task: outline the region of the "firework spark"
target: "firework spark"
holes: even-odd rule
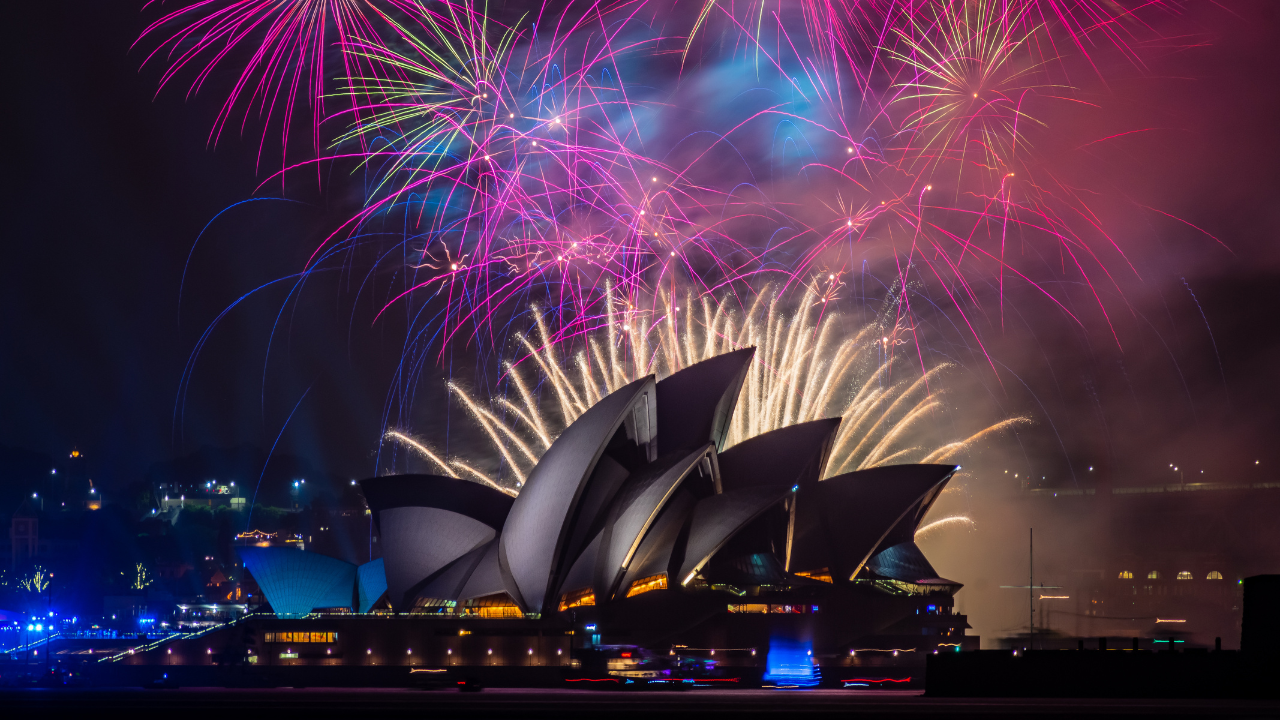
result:
[[[965,527],[971,530],[976,527],[976,523],[967,516],[958,515],[945,517],[928,523],[917,529],[914,537],[917,540],[923,539],[933,533],[941,530],[956,527]]]
[[[195,74],[187,92],[189,97],[199,92],[219,68],[228,68],[235,77],[210,132],[210,143],[216,143],[238,116],[242,133],[254,111],[263,122],[258,160],[266,146],[266,135],[275,120],[280,124],[282,161],[287,157],[290,132],[306,110],[311,110],[307,119],[313,155],[320,153],[323,135],[320,128],[328,113],[324,102],[331,77],[376,72],[375,68],[333,50],[357,42],[379,41],[375,25],[382,15],[369,0],[189,0],[148,24],[134,45],[160,38],[142,63],[156,62],[165,65],[159,85],[161,90],[185,73]],[[389,0],[382,5],[417,9],[415,0]],[[150,0],[143,9],[160,3]]]

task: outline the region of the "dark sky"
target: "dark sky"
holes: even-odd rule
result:
[[[204,345],[179,422],[174,413],[185,365],[209,321],[244,292],[298,270],[326,224],[326,210],[303,190],[299,202],[260,200],[230,209],[199,239],[179,302],[184,265],[200,231],[224,209],[253,196],[259,180],[252,140],[206,144],[217,94],[188,101],[174,90],[153,98],[156,78],[128,48],[143,23],[133,3],[75,0],[50,6],[22,2],[9,10],[5,58],[7,93],[3,252],[0,263],[0,444],[60,455],[75,445],[95,459],[98,475],[109,482],[130,480],[149,464],[205,444],[271,446],[290,412],[299,407],[278,451],[303,455],[343,476],[370,473],[399,340],[391,323],[371,330],[343,300],[338,276],[309,285],[300,313],[286,313],[270,356],[266,344],[285,294],[270,290],[236,309]],[[1280,362],[1280,242],[1280,135],[1280,61],[1272,46],[1280,25],[1280,3],[1259,2],[1196,3],[1179,15],[1156,18],[1166,41],[1142,48],[1148,65],[1109,75],[1107,86],[1084,74],[1079,80],[1080,93],[1108,99],[1101,135],[1145,130],[1085,151],[1046,142],[1043,149],[1098,192],[1117,236],[1140,272],[1124,281],[1129,312],[1117,319],[1119,346],[1096,321],[1077,332],[1027,301],[1025,331],[992,341],[993,354],[1025,380],[1030,391],[966,389],[985,413],[1035,414],[1038,425],[1022,434],[1021,463],[1068,480],[1074,466],[1097,461],[1144,480],[1176,453],[1180,462],[1235,469],[1273,450],[1280,426],[1276,372]],[[1229,250],[1178,222],[1130,210],[1137,205],[1159,208],[1215,235]],[[1064,137],[1074,137],[1070,124],[1095,119],[1063,115]]]
[[[387,376],[375,363],[356,363],[365,373],[353,373],[345,336],[328,334],[319,345],[298,342],[308,335],[286,314],[282,333],[263,383],[267,341],[285,294],[268,292],[230,316],[212,337],[195,370],[182,423],[175,422],[175,405],[186,362],[210,321],[244,292],[299,270],[319,227],[315,205],[262,200],[234,207],[209,226],[193,255],[182,303],[178,300],[184,265],[201,230],[225,209],[247,198],[280,196],[278,192],[258,193],[252,143],[232,139],[212,150],[206,142],[217,105],[202,98],[186,103],[179,91],[154,100],[156,73],[138,71],[142,56],[128,50],[143,21],[131,2],[85,2],[44,9],[23,8],[11,19],[22,30],[3,52],[15,83],[4,122],[14,142],[5,160],[5,253],[0,272],[5,311],[0,328],[0,444],[61,456],[75,445],[92,458],[100,477],[130,479],[151,463],[205,444],[228,446],[248,441],[268,449],[298,400],[311,387],[278,450],[312,457],[340,475],[367,473],[371,467]],[[345,309],[333,307],[330,334],[346,320]]]

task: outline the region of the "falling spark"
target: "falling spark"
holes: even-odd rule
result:
[[[967,516],[950,516],[929,523],[917,529],[914,538],[919,540],[938,530],[950,527],[955,527],[964,526],[971,530],[976,527],[976,523]]]

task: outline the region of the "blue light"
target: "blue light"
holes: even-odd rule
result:
[[[812,649],[810,642],[771,639],[766,662],[766,671],[763,676],[764,680],[782,684],[804,687],[811,687],[818,684],[811,656]]]
[[[594,631],[598,628],[596,624],[589,624],[584,627],[588,631]]]
[[[934,605],[928,605],[927,607],[927,611],[930,612],[935,612],[938,606]]]
[[[794,486],[793,485],[792,492],[797,492],[799,488],[798,484]]]

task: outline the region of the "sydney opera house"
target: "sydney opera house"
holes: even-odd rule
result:
[[[754,351],[747,349],[716,357],[657,381],[652,376],[636,380],[600,400],[554,440],[515,498],[475,482],[427,475],[392,475],[361,482],[383,557],[362,566],[289,548],[242,548],[242,557],[275,613],[258,637],[263,652],[297,662],[408,664],[508,664],[567,665],[582,648],[626,645],[664,654],[715,655],[726,664],[750,665],[773,641],[803,642],[818,656],[840,658],[890,647],[925,651],[975,645],[977,638],[964,636],[965,618],[952,612],[952,597],[961,584],[939,577],[912,539],[920,522],[957,468],[949,465],[897,465],[823,478],[839,419],[819,420],[771,431],[725,449],[726,431]]]

